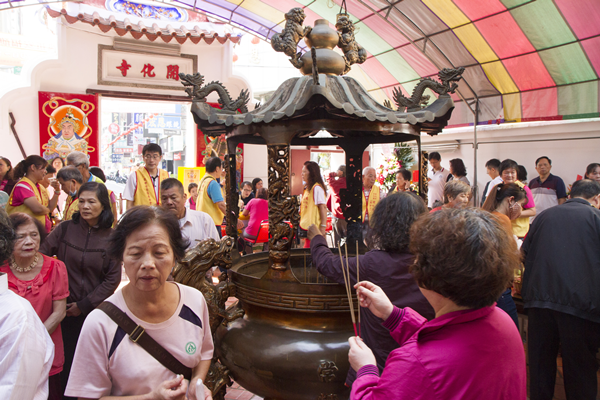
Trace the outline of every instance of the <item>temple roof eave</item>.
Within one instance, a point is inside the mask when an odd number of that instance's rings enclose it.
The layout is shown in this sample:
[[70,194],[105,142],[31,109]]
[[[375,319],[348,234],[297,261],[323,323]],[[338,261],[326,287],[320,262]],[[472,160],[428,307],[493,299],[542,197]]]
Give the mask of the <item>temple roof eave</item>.
[[239,43],[241,36],[226,32],[225,25],[206,22],[186,22],[147,20],[133,16],[125,16],[81,3],[62,3],[58,5],[54,4],[45,5],[48,15],[54,18],[64,17],[65,21],[70,24],[81,22],[98,27],[103,33],[113,30],[120,36],[125,36],[128,32],[135,40],[144,37],[153,42],[159,38],[166,43],[174,42],[182,44],[189,40],[196,45],[202,41],[211,45],[215,40],[222,45],[229,40],[234,43]]

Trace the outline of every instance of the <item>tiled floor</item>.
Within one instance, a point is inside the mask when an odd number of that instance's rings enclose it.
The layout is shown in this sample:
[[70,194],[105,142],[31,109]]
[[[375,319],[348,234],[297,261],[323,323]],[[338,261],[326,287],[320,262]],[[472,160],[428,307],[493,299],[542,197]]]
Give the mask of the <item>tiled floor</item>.
[[253,394],[253,393],[247,391],[236,383],[234,383],[232,387],[228,388],[226,393],[225,400],[263,400],[263,398]]

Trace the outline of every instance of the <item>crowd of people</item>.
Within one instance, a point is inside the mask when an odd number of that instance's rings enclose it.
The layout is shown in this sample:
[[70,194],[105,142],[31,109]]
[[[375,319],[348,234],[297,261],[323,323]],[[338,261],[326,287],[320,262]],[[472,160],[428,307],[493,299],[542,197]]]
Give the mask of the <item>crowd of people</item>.
[[[483,398],[495,399],[526,398],[526,362],[510,285],[524,264],[522,296],[529,318],[530,399],[552,399],[559,345],[563,361],[566,393],[570,398],[593,399],[596,395],[597,352],[600,345],[600,189],[600,164],[590,164],[581,180],[574,182],[569,193],[562,179],[551,174],[552,161],[544,156],[534,162],[539,175],[526,183],[520,180],[521,167],[515,161],[491,159],[485,164],[490,178],[479,207],[473,207],[473,195],[463,160],[451,159],[449,171],[441,167],[441,155],[431,152],[427,204],[410,189],[411,172],[403,168],[396,172],[396,186],[386,194],[376,183],[376,169],[365,167],[362,176],[362,234],[370,251],[348,260],[350,270],[360,268],[360,283],[352,273],[349,282],[356,288],[363,313],[360,338],[350,338],[350,369],[345,383],[352,388],[351,399]],[[145,166],[129,175],[123,196],[128,208],[119,221],[115,194],[105,186],[103,170],[89,165],[87,155],[74,151],[64,160],[49,162],[38,156],[30,156],[13,167],[9,160],[0,156],[0,190],[11,192],[5,213],[0,210],[0,298],[6,307],[0,307],[0,397],[8,399],[101,398],[107,396],[142,396],[159,399],[196,399],[196,387],[203,389],[213,351],[207,304],[199,291],[170,281],[170,271],[191,247],[206,239],[220,240],[226,208],[224,163],[217,157],[206,159],[206,176],[186,188],[160,168],[162,149],[154,143],[143,147]],[[348,235],[343,198],[347,186],[345,165],[323,179],[318,163],[306,161],[301,169],[304,189],[299,208],[301,236],[319,273],[340,284],[344,279],[341,259],[330,250],[326,237],[329,212],[336,245]],[[268,216],[268,192],[260,179],[242,182],[238,199],[240,240],[254,244]],[[129,280],[120,290],[123,270]],[[197,392],[210,399],[208,388]],[[242,243],[239,252],[253,251]]]
[[[461,159],[450,160],[450,170],[441,167],[441,154],[434,152],[428,155],[432,169],[428,173],[428,205],[413,206],[422,201],[412,193],[405,193],[410,174],[402,170],[397,171],[397,186],[387,195],[374,186],[375,171],[368,167],[363,170],[363,236],[371,251],[359,256],[361,283],[351,273],[350,280],[358,290],[361,306],[365,307],[362,339],[350,338],[350,360],[352,368],[346,382],[352,385],[352,399],[526,398],[525,353],[518,332],[519,322],[511,287],[515,274],[524,264],[522,298],[528,317],[528,335],[531,399],[553,399],[558,354],[560,345],[567,398],[596,399],[598,362],[596,357],[600,344],[600,219],[600,163],[589,164],[582,179],[573,183],[569,194],[562,178],[551,174],[552,161],[544,155],[534,162],[539,175],[528,182],[526,169],[513,160],[490,159],[485,165],[490,178],[478,208],[473,207],[473,195],[464,163]],[[307,232],[314,264],[325,277],[340,283],[344,280],[341,260],[331,252],[322,232],[323,220],[317,218]],[[336,241],[344,237],[346,227],[339,197],[346,184],[343,167],[329,175],[329,189]],[[350,270],[358,268],[358,259],[350,258]],[[311,196],[311,186],[306,184],[304,196]],[[423,302],[433,308],[434,315],[423,307]]]
[[[5,191],[11,188],[5,216],[1,218],[3,255],[0,265],[0,295],[18,316],[0,316],[0,399],[31,399],[100,398],[104,396],[145,395],[155,398],[194,398],[196,380],[205,380],[212,355],[212,340],[208,322],[208,309],[200,292],[167,281],[171,270],[188,248],[207,238],[220,240],[220,227],[208,213],[190,209],[181,183],[157,168],[163,155],[160,146],[150,144],[143,149],[147,166],[131,175],[125,191],[129,209],[117,223],[115,194],[104,185],[104,175],[101,169],[89,165],[88,156],[74,151],[65,160],[48,162],[41,157],[29,156],[13,168],[9,160],[1,157],[0,183]],[[121,320],[113,321],[110,313],[101,310],[107,302],[135,320],[147,332],[179,360],[181,369],[177,374],[163,366],[164,360],[154,358],[140,339],[141,350],[131,341],[121,341],[127,335],[133,334]],[[29,302],[31,309],[19,304],[4,292],[13,292]],[[122,269],[130,281],[115,293],[122,280]],[[137,368],[134,360],[145,359],[143,368]],[[39,323],[32,319],[32,309]],[[190,382],[194,391],[187,391]],[[65,200],[58,202],[62,192]]]

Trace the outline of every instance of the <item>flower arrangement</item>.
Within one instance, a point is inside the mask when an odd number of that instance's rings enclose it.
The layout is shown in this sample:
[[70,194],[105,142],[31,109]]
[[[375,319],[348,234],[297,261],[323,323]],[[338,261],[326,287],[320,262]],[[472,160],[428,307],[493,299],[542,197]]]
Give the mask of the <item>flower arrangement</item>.
[[390,191],[392,187],[394,187],[396,180],[395,175],[395,171],[402,167],[401,162],[397,160],[393,157],[386,157],[384,160],[384,164],[382,164],[377,168],[378,180],[380,186],[387,191]]
[[378,177],[378,181],[381,187],[388,191],[389,191],[395,186],[396,180],[396,171],[402,168],[409,169],[414,163],[414,159],[412,155],[412,149],[406,143],[396,143],[391,156],[384,159],[384,163],[377,168]]

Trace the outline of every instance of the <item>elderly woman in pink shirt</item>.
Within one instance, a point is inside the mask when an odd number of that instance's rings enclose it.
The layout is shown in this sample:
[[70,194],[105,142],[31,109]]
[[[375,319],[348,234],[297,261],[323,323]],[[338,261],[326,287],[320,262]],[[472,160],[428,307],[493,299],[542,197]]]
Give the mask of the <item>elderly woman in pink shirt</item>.
[[372,351],[357,337],[350,338],[349,363],[357,371],[357,378],[352,387],[351,399],[463,399],[503,400],[526,399],[526,368],[524,350],[519,333],[510,317],[495,305],[495,301],[506,288],[520,262],[520,256],[514,240],[491,214],[477,209],[444,209],[439,212],[423,216],[411,227],[411,249],[416,258],[411,271],[421,290],[436,312],[436,317],[429,322],[410,308],[395,308],[380,288],[372,283],[364,281],[356,285],[361,305],[380,318],[400,347],[390,353],[384,370],[380,377]]

